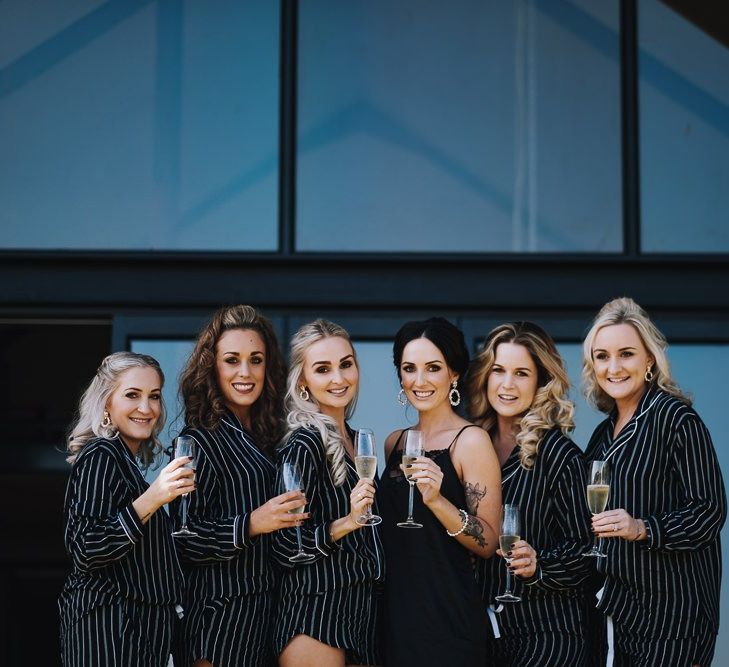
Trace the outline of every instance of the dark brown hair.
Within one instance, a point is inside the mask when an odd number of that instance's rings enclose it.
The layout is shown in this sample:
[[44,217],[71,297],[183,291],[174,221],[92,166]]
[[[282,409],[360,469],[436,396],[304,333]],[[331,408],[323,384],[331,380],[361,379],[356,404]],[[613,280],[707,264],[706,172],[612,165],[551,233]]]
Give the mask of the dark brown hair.
[[256,331],[263,339],[265,346],[266,376],[262,394],[251,407],[251,430],[257,444],[264,449],[272,449],[280,439],[282,432],[283,400],[285,380],[285,367],[276,336],[270,321],[252,306],[238,305],[221,308],[215,314],[199,335],[195,347],[181,375],[180,382],[180,394],[185,407],[185,422],[189,427],[213,429],[217,426],[226,409],[216,374],[216,345],[226,331],[238,329]]

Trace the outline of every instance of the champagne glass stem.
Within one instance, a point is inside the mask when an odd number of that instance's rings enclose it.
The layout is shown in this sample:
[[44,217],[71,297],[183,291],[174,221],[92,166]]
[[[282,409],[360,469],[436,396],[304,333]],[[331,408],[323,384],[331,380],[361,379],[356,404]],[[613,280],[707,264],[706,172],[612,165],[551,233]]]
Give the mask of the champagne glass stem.
[[181,501],[181,505],[182,527],[187,530],[187,494],[183,494]]
[[414,492],[414,485],[411,481],[409,484],[409,489],[408,512],[408,521],[413,521],[413,514]]
[[301,533],[301,528],[297,524],[296,528],[297,540],[299,553],[303,552],[302,538]]
[[509,596],[512,592],[512,586],[511,575],[510,564],[507,560],[506,565],[506,589],[505,594]]

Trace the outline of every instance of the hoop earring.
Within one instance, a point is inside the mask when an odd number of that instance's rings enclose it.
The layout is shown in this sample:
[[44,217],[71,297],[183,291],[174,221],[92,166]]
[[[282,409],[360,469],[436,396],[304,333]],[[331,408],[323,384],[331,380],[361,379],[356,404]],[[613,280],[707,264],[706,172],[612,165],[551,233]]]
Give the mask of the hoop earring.
[[101,423],[101,427],[107,429],[111,427],[112,425],[112,421],[111,421],[109,412],[105,410],[103,413],[103,419]]
[[644,376],[644,379],[646,383],[650,383],[653,379],[654,378],[654,374],[651,370],[651,366],[648,366]]
[[404,407],[408,406],[408,401],[405,393],[403,388],[401,388],[398,393],[397,396],[397,400],[400,405]]
[[299,392],[299,396],[302,400],[307,401],[309,400],[310,396],[308,391],[306,387],[302,385]]
[[461,397],[460,393],[457,388],[457,381],[455,378],[452,382],[452,388],[449,393],[448,396],[450,404],[454,407],[458,406],[461,401]]

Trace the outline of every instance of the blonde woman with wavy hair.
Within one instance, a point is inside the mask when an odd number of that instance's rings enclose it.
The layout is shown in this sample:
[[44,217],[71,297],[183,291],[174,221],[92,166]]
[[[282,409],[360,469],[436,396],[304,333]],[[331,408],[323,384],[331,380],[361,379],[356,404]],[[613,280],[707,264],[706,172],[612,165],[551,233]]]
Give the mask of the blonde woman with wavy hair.
[[513,544],[508,555],[497,550],[498,555],[511,557],[511,571],[516,575],[515,590],[522,602],[502,605],[501,612],[495,598],[506,589],[505,566],[501,559],[482,560],[477,568],[484,601],[489,606],[493,625],[501,631],[489,640],[489,660],[496,664],[511,666],[558,667],[564,665],[585,665],[587,658],[584,631],[586,623],[586,590],[589,568],[582,554],[590,544],[589,517],[584,499],[585,473],[582,452],[567,435],[573,428],[574,406],[568,398],[569,382],[563,362],[551,337],[540,327],[530,322],[510,322],[491,330],[471,367],[468,381],[471,418],[490,434],[501,467],[503,503],[520,505],[521,538]]
[[609,301],[598,313],[584,342],[583,383],[588,400],[609,416],[595,429],[585,453],[589,460],[608,461],[611,470],[608,509],[592,517],[592,527],[607,557],[594,560],[606,582],[597,609],[604,615],[617,665],[711,665],[718,630],[721,577],[720,531],[726,517],[726,497],[721,473],[709,431],[670,375],[666,340],[644,310],[629,297]]
[[275,540],[275,555],[285,570],[280,580],[278,612],[273,642],[282,667],[341,667],[345,665],[375,665],[378,661],[375,649],[376,608],[374,588],[383,575],[380,537],[377,527],[362,527],[356,520],[374,500],[375,487],[372,480],[359,480],[355,468],[354,433],[347,423],[354,409],[359,387],[359,370],[355,351],[348,334],[342,327],[326,320],[319,319],[301,327],[292,339],[286,397],[288,431],[279,454],[279,484],[284,464],[298,467],[311,519],[300,530],[303,547],[311,557],[309,562],[295,563],[290,560],[300,550],[294,531],[278,531]]
[[161,394],[164,377],[157,361],[149,356],[122,351],[105,357],[81,400],[78,419],[72,428],[68,445],[72,466],[64,503],[65,545],[74,565],[60,597],[62,663],[67,666],[138,664],[166,667],[171,650],[176,609],[182,601],[182,574],[171,536],[172,526],[165,512],[158,509],[180,495],[194,490],[193,471],[183,466],[190,460],[182,456],[164,467],[151,485],[146,482],[139,469],[150,464],[159,445],[158,435],[164,424],[164,407]]

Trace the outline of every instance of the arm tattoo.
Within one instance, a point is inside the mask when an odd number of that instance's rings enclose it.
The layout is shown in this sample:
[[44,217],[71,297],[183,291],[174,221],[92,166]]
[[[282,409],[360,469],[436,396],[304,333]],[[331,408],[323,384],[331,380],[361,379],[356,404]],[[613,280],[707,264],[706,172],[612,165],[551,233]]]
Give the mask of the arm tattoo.
[[464,532],[464,534],[471,536],[477,543],[480,547],[485,548],[486,546],[486,542],[483,536],[484,529],[479,519],[474,516],[469,515]]
[[466,501],[467,506],[470,514],[476,515],[480,501],[486,496],[487,491],[485,487],[481,490],[478,483],[474,484],[467,482],[464,486]]

